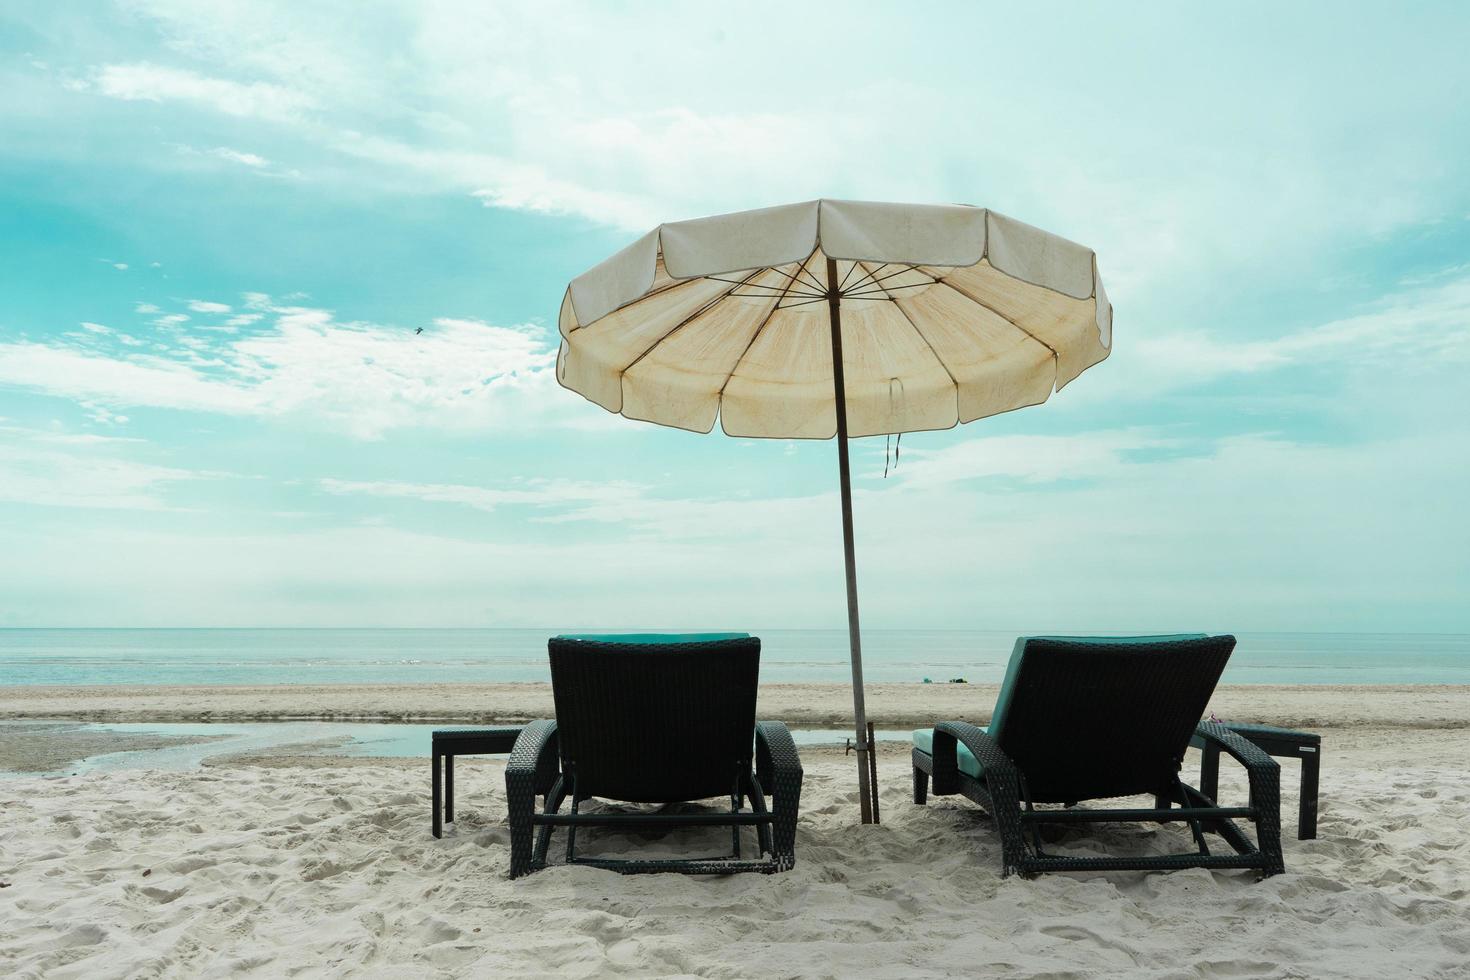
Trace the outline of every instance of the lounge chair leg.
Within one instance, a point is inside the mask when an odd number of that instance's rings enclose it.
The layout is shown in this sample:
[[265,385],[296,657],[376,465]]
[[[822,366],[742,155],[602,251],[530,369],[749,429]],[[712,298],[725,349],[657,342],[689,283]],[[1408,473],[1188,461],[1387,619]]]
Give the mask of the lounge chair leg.
[[[559,775],[543,798],[543,814],[556,814],[567,794],[565,780]],[[535,847],[531,860],[538,867],[545,866],[553,829],[552,825],[543,825],[536,836]]]
[[537,794],[545,794],[549,813],[560,805],[563,781],[558,772],[556,722],[549,720],[537,720],[526,725],[517,737],[505,770],[506,804],[511,843],[510,877],[519,877],[544,866],[545,852],[551,828],[549,824],[537,827],[535,817]]
[[[760,784],[758,779],[752,775],[747,785],[747,790],[753,813],[763,813],[769,812],[763,789]],[[774,848],[771,825],[762,824],[756,826],[758,852],[763,855],[774,855]]]
[[452,823],[454,819],[454,754],[446,754],[445,759],[445,814],[444,819],[446,823]]
[[1202,794],[1212,800],[1218,801],[1219,748],[1212,743],[1206,744],[1202,751],[1199,789]]
[[1301,757],[1302,770],[1301,776],[1298,824],[1298,840],[1313,840],[1317,838],[1318,791],[1320,759],[1320,745],[1316,751]]
[[442,837],[441,808],[441,756],[437,753],[433,753],[431,758],[432,764],[432,836],[437,839]]
[[[529,774],[508,774],[506,789],[508,816],[511,840],[511,864],[510,873],[512,878],[530,873],[544,854],[544,845],[537,854],[533,844],[536,833],[532,820],[535,808],[534,783]],[[543,827],[543,834],[550,829]]]
[[[567,825],[566,864],[575,864],[575,843],[577,828],[575,823]],[[580,801],[577,790],[577,780],[574,773],[571,779],[570,798],[570,814],[574,816],[578,814]]]
[[925,771],[916,766],[913,769],[913,800],[916,805],[926,805],[927,799],[929,776]]

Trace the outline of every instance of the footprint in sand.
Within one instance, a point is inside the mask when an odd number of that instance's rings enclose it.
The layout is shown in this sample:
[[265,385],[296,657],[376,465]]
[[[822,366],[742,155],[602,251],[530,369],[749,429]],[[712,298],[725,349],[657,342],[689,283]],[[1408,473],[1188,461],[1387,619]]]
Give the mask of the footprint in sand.
[[187,892],[187,888],[169,889],[157,887],[147,887],[140,889],[140,893],[158,904],[169,904],[181,897]]
[[324,861],[319,863],[308,866],[302,870],[301,877],[303,881],[318,881],[338,875],[345,869],[330,861]]
[[1071,925],[1042,926],[1038,931],[1045,935],[1069,941],[1086,941],[1106,949],[1111,949],[1132,957],[1136,951],[1126,945],[1106,938],[1091,930],[1083,927]]
[[100,944],[107,936],[106,930],[96,924],[87,924],[73,928],[58,939],[56,944],[58,948],[67,949]]

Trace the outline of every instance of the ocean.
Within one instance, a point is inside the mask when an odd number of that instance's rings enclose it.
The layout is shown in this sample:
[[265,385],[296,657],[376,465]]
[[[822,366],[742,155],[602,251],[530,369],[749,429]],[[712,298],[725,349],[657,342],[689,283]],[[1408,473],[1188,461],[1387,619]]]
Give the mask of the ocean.
[[[0,629],[0,685],[192,685],[547,681],[546,642],[550,629]],[[1470,684],[1470,634],[1423,634],[1244,633],[1225,673],[1225,684]],[[870,630],[862,635],[867,682],[945,682],[959,677],[971,682],[999,682],[1014,640],[1015,633],[950,630]],[[845,630],[752,630],[763,639],[762,680],[768,682],[844,682],[850,679]]]

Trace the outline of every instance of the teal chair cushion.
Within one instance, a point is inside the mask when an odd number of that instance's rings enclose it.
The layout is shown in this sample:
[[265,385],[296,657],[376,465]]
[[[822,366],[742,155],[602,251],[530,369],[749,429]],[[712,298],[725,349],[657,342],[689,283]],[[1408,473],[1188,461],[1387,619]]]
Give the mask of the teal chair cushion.
[[[981,766],[978,760],[968,748],[962,743],[957,743],[957,764],[960,771],[978,779],[981,775]],[[921,729],[913,731],[912,736],[914,745],[922,751],[932,756],[933,729]]]
[[749,638],[751,634],[740,632],[713,632],[709,633],[638,633],[616,634],[576,634],[560,635],[557,639],[633,644],[668,644],[702,642]]

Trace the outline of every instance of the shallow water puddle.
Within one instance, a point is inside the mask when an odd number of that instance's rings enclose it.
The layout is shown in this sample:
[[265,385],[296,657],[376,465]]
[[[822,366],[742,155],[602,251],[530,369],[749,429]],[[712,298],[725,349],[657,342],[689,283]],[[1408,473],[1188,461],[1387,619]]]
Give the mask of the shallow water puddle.
[[[189,770],[228,756],[312,756],[374,758],[428,758],[432,732],[447,725],[323,722],[155,723],[85,723],[58,721],[0,722],[0,735],[12,748],[0,761],[0,774],[74,774],[131,769]],[[849,733],[835,729],[793,730],[793,739],[800,745],[841,745]],[[879,731],[876,738],[883,741],[907,741],[907,730]]]

